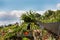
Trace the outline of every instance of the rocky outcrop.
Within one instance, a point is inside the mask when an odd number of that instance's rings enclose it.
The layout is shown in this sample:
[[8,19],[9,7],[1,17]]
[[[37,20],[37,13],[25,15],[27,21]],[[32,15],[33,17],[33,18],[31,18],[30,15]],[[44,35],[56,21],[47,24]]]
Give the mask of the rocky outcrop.
[[60,35],[60,22],[49,23],[45,23],[39,22],[37,20],[37,24],[43,29],[45,29],[51,33],[58,36]]

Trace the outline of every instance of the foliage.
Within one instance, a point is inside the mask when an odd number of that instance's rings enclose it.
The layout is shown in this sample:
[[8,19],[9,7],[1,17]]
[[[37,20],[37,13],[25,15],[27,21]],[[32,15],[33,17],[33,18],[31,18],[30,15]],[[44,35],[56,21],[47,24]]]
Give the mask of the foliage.
[[37,20],[37,17],[38,19],[41,15],[35,12],[30,10],[31,11],[26,12],[26,14],[22,14],[21,19],[25,21],[23,22],[33,22]]
[[[49,10],[44,13],[44,15],[42,15],[38,13],[37,13],[34,11],[30,11],[32,10],[29,11],[24,14],[22,14],[21,19],[21,20],[25,20],[24,21],[20,26],[14,25],[16,24],[11,24],[6,27],[0,28],[0,39],[2,40],[6,40],[4,39],[9,38],[13,36],[17,36],[15,35],[18,34],[18,31],[21,35],[23,31],[23,30],[27,30],[27,27],[28,23],[31,23],[30,27],[32,31],[33,30],[40,29],[40,27],[34,23],[37,21],[40,21],[45,23],[56,22],[60,22],[60,10],[55,11]],[[44,35],[45,34],[48,32],[46,30],[42,30]]]
[[39,20],[42,22],[47,23],[56,22],[60,22],[60,17],[59,19],[60,15],[60,10],[54,11],[49,10],[45,12],[44,15],[43,14],[41,18],[43,18]]

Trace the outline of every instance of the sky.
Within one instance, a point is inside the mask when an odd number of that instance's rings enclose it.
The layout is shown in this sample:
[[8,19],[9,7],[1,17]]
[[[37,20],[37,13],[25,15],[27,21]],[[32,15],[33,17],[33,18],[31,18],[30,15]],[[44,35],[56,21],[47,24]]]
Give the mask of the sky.
[[20,22],[20,19],[19,18],[22,14],[23,13],[26,11],[33,10],[41,14],[42,14],[47,10],[56,10],[60,9],[60,0],[0,0],[0,25],[9,24],[17,22]]

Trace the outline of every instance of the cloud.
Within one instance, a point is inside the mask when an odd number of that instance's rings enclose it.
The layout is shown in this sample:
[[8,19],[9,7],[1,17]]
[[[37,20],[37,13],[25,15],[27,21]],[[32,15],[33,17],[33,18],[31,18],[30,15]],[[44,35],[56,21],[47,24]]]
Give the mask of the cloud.
[[4,11],[0,11],[0,17],[6,15],[6,12]]
[[0,21],[0,25],[3,25],[5,23],[1,22]]
[[60,8],[60,3],[58,3],[56,7],[59,8]]
[[13,20],[15,21],[0,21],[0,25],[4,25],[13,24],[19,21],[17,20]]
[[42,15],[44,14],[45,10],[43,11],[35,11],[38,13]]
[[24,11],[14,10],[9,13],[14,16],[19,17],[24,13],[27,11]]
[[21,20],[17,17],[20,15],[16,15],[19,13],[16,12],[15,14],[11,12],[14,12],[12,11],[8,12],[4,11],[0,11],[0,25],[10,24],[15,23],[20,21]]

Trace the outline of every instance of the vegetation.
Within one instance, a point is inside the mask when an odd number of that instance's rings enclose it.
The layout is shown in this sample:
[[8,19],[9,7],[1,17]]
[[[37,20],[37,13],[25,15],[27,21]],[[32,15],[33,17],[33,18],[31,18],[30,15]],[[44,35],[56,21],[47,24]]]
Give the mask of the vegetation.
[[[9,38],[13,36],[17,36],[18,33],[21,37],[23,35],[21,35],[23,31],[23,30],[27,30],[27,27],[28,23],[31,23],[30,27],[32,31],[33,30],[40,29],[43,31],[43,35],[47,33],[46,30],[43,30],[37,25],[36,24],[35,25],[36,21],[40,21],[44,23],[59,22],[60,22],[60,17],[59,19],[60,15],[60,10],[55,11],[49,10],[44,13],[44,15],[42,15],[38,13],[37,13],[34,11],[33,11],[29,10],[31,11],[24,13],[26,14],[22,14],[21,19],[21,20],[25,21],[21,24],[20,23],[20,27],[18,24],[11,24],[7,26],[3,27],[0,28],[0,39],[2,40],[6,40],[4,39]],[[25,40],[27,39],[25,37],[25,39]],[[24,40],[24,39],[23,39],[23,40]]]
[[43,16],[42,14],[42,19],[39,20],[46,23],[56,22],[60,22],[60,17],[59,19],[60,15],[60,10],[54,11],[49,10],[45,12]]

